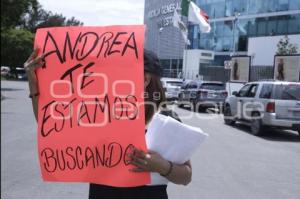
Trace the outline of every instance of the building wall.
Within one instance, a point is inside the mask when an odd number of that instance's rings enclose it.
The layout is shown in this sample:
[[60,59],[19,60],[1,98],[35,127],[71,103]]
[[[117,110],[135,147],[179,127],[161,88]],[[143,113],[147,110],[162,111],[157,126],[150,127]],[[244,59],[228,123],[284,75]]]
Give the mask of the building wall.
[[[202,49],[215,51],[215,59],[209,63],[203,65],[203,67],[216,66],[224,66],[224,60],[229,60],[233,50],[233,44],[238,54],[247,55],[250,41],[252,37],[274,38],[273,36],[293,35],[300,36],[300,0],[194,0],[195,3],[209,15],[212,31],[208,34],[200,33],[198,25],[189,25],[189,38],[191,42],[189,49]],[[174,10],[180,7],[181,0],[146,0],[145,5],[144,22],[147,26],[146,31],[146,36],[145,47],[150,50],[154,51],[159,57],[164,68],[164,75],[175,77],[182,69],[183,62],[182,58],[185,45],[179,30],[172,25],[172,18]],[[235,30],[233,27],[234,13],[239,11],[240,15],[237,21]],[[251,46],[250,51],[253,52]]]
[[[279,41],[279,40],[283,38],[283,36],[270,36],[268,37],[257,37],[249,38],[248,53],[249,56],[252,56],[252,65],[259,66],[269,66],[273,65],[274,60],[274,56],[276,53],[277,49],[277,45]],[[300,35],[289,35],[290,43],[296,44],[298,47],[298,51],[300,54]]]
[[[200,8],[206,11],[210,17],[210,23],[212,27],[212,30],[210,34],[203,34],[199,32],[199,28],[196,26],[191,27],[190,39],[192,42],[191,48],[213,50],[219,52],[228,52],[229,55],[233,50],[234,44],[236,50],[242,52],[246,52],[248,47],[248,38],[253,37],[296,34],[300,34],[300,0],[198,0],[196,1]],[[236,27],[233,26],[234,16],[235,13],[239,13],[238,19],[236,22]]]
[[174,10],[180,8],[181,0],[145,0],[144,24],[146,24],[146,35],[145,48],[151,50],[157,54],[160,59],[182,59],[184,46],[184,42],[180,32],[177,28],[173,27],[172,19]]

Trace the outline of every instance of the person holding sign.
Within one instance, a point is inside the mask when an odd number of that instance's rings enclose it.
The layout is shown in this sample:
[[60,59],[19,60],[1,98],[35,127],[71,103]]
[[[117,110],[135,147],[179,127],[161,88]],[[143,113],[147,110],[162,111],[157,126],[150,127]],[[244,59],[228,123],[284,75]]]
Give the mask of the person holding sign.
[[[136,148],[133,148],[132,153],[128,154],[128,158],[130,159],[130,164],[136,166],[129,171],[136,173],[149,172],[157,173],[172,183],[186,185],[190,183],[191,181],[192,170],[190,160],[181,165],[175,164],[165,159],[159,154],[153,151],[146,152]],[[144,53],[144,74],[145,104],[145,116],[146,126],[149,124],[153,116],[165,102],[164,91],[160,81],[161,66],[157,57],[153,52],[145,50]],[[168,199],[166,188],[167,188],[167,184],[152,183],[147,185],[132,187],[116,187],[91,183],[89,193],[89,199],[98,199],[102,198],[109,199],[118,199],[122,198],[127,199]],[[24,64],[28,77],[30,94],[29,96],[32,100],[33,109],[36,120],[38,121],[38,108],[39,92],[35,70],[43,66],[45,62],[44,59],[44,55],[38,56],[38,49],[36,49]],[[168,115],[176,119],[176,114],[164,109],[160,111],[161,114]]]

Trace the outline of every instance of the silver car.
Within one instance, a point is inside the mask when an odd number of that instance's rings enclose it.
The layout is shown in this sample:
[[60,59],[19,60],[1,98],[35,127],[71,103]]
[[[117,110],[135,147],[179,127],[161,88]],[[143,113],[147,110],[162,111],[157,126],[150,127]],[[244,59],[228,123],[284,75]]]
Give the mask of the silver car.
[[259,135],[263,133],[266,128],[271,127],[275,127],[275,128],[295,130],[300,134],[300,82],[267,81],[263,81],[259,82],[253,82],[245,84],[240,90],[239,92],[233,92],[233,95],[227,98],[225,102],[224,115],[225,124],[232,125],[237,121],[241,121],[250,124],[252,134]]
[[223,105],[226,98],[228,94],[225,87],[225,84],[221,82],[215,81],[203,81],[195,80],[187,83],[182,89],[179,95],[178,104],[179,107],[183,107],[185,105],[189,105],[195,111],[206,111],[206,109],[211,108],[217,108],[221,110],[223,109]]

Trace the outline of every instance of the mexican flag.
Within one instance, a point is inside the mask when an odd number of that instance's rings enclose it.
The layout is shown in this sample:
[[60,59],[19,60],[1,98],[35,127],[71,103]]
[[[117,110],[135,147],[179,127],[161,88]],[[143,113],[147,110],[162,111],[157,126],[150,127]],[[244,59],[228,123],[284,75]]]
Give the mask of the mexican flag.
[[182,0],[181,7],[181,15],[184,16],[188,17],[188,21],[199,25],[200,27],[200,31],[204,33],[209,33],[211,29],[210,25],[208,21],[209,18],[207,14],[202,10],[193,2],[189,0]]
[[190,45],[190,41],[188,39],[188,30],[186,26],[182,21],[179,15],[176,10],[174,10],[173,21],[173,26],[179,29],[186,44],[189,45]]

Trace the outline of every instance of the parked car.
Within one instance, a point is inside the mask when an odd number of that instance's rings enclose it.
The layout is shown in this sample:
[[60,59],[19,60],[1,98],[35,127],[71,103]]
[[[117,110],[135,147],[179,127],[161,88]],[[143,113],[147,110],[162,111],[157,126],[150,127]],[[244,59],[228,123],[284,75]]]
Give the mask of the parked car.
[[192,107],[194,111],[204,111],[208,108],[212,108],[216,107],[220,109],[223,109],[223,105],[228,94],[224,83],[216,81],[204,81],[194,80],[196,81],[191,81],[184,86],[181,90],[180,94],[179,95],[178,106],[181,107],[187,104],[188,104]]
[[167,100],[177,100],[178,98],[179,93],[182,85],[183,84],[183,80],[182,79],[174,78],[161,78],[162,85],[165,90],[165,93]]
[[232,125],[237,121],[241,121],[247,124],[251,125],[251,132],[255,135],[259,135],[263,133],[266,128],[271,127],[283,129],[297,130],[300,136],[300,82],[267,81],[262,81],[260,82],[254,82],[248,83],[237,92],[233,92],[233,95],[226,99],[224,111],[224,119],[226,124]]
[[11,78],[17,79],[20,80],[27,80],[27,75],[25,69],[21,67],[15,67],[17,68],[13,68],[10,73]]
[[1,66],[1,76],[8,77],[10,73],[10,67],[8,66]]

